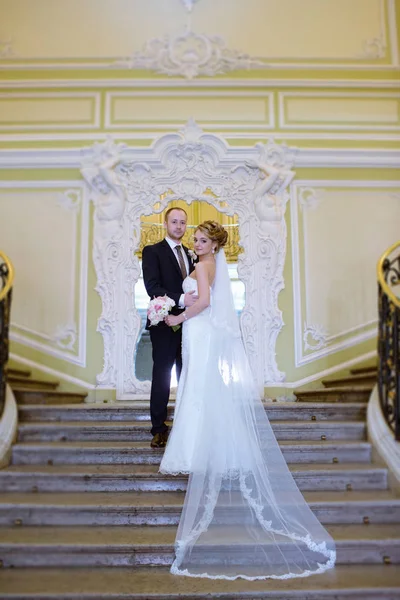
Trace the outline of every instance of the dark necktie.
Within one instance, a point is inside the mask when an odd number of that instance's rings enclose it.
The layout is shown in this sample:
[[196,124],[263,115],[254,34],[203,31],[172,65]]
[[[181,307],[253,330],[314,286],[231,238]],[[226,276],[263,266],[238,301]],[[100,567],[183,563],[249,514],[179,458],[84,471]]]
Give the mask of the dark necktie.
[[178,258],[179,263],[183,279],[185,279],[187,276],[187,272],[186,267],[182,253],[182,249],[180,245],[176,245],[175,248],[177,252]]

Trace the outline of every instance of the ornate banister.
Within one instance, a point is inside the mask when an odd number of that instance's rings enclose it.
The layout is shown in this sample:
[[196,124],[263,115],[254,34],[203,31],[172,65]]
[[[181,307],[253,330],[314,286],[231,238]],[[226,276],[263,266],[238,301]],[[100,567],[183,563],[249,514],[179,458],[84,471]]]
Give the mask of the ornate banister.
[[400,441],[400,299],[399,295],[400,289],[400,241],[391,246],[381,257],[377,267],[378,289],[379,322],[378,343],[378,384],[380,403],[386,421],[394,433],[396,440]]
[[0,251],[0,278],[1,282],[0,297],[0,417],[3,412],[5,400],[6,380],[6,376],[5,369],[8,361],[9,345],[10,308],[11,310],[12,291],[14,279],[14,269],[9,259],[4,253]]

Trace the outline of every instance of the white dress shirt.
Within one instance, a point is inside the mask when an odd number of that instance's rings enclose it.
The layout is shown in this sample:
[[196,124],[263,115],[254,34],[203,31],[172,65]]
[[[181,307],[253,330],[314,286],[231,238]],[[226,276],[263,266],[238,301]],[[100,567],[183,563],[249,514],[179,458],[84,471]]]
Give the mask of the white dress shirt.
[[[166,236],[165,239],[173,251],[174,254],[180,269],[178,254],[175,248],[179,245],[182,249],[182,254],[186,269],[187,274],[189,275],[189,262],[186,254],[181,243],[178,243]],[[185,308],[184,299],[184,294],[181,294],[179,301],[179,307],[181,308]]]

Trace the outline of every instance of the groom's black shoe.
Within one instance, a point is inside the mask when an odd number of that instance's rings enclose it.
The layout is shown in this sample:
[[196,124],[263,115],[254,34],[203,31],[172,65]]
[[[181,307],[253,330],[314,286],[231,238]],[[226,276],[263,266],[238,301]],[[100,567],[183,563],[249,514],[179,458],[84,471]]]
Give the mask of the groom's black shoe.
[[168,428],[166,431],[164,431],[161,435],[164,442],[164,446],[165,446],[168,440],[169,432]]
[[164,448],[166,444],[166,439],[164,439],[164,433],[156,433],[153,437],[151,444],[150,444],[152,448]]

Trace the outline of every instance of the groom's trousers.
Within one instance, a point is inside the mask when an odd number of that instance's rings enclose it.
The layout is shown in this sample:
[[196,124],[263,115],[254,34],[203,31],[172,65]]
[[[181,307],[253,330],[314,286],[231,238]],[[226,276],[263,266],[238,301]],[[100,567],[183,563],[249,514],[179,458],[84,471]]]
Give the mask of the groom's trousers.
[[167,409],[170,392],[171,371],[175,362],[177,378],[180,376],[182,365],[181,345],[182,341],[182,328],[175,332],[172,328],[164,325],[154,327],[150,327],[150,337],[152,344],[152,355],[153,361],[152,382],[150,400],[150,409],[152,425],[151,432],[153,436],[157,433],[162,433],[166,431]]

